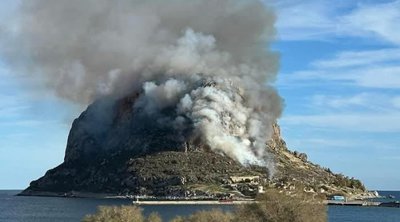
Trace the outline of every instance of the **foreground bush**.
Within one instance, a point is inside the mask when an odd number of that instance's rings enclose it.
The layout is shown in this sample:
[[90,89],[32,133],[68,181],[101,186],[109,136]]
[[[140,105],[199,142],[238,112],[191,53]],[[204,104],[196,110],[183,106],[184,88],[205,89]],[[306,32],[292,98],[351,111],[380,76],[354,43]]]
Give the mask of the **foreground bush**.
[[[326,221],[326,206],[314,200],[311,201],[308,196],[302,193],[290,196],[275,190],[268,190],[265,194],[261,195],[257,198],[258,202],[250,204],[244,204],[240,206],[233,212],[227,212],[217,209],[206,211],[200,211],[186,217],[179,216],[170,221],[173,222],[322,222]],[[85,222],[142,222],[162,222],[160,216],[156,213],[150,214],[147,218],[143,216],[142,209],[134,206],[108,207],[101,206],[95,215],[88,215],[82,220]]]
[[200,211],[193,214],[187,217],[183,217],[179,216],[170,221],[172,222],[229,222],[233,221],[234,217],[235,216],[231,213],[222,211],[223,210],[217,209],[212,209],[214,210],[206,211]]
[[155,213],[150,214],[148,218],[143,217],[142,209],[134,206],[119,206],[121,207],[113,206],[100,206],[96,214],[92,215],[88,215],[83,218],[82,222],[160,222],[162,221],[159,215]]
[[327,215],[327,210],[325,205],[315,200],[310,200],[308,195],[302,193],[298,193],[292,196],[287,195],[274,190],[268,190],[266,193],[258,197],[258,203],[250,204],[246,204],[239,206],[235,213],[236,216],[235,221],[262,222],[322,222],[326,221]]

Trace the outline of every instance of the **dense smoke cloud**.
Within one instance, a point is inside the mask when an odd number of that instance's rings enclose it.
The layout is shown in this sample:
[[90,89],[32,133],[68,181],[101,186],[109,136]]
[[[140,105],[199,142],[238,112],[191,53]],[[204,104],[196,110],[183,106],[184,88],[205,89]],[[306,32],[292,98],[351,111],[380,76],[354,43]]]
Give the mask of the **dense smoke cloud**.
[[223,0],[155,0],[151,1],[133,0],[27,0],[22,2],[15,20],[2,25],[0,41],[2,59],[14,69],[20,72],[31,73],[33,78],[43,79],[46,85],[57,92],[59,96],[81,103],[88,103],[99,97],[107,95],[122,96],[133,91],[141,91],[142,95],[135,106],[142,108],[150,115],[157,115],[160,110],[171,107],[177,111],[170,123],[179,128],[186,120],[193,124],[195,130],[213,150],[222,152],[244,163],[269,164],[264,142],[270,138],[272,132],[271,127],[281,113],[281,100],[273,88],[267,84],[275,78],[278,65],[278,55],[267,50],[274,36],[274,14],[259,1]]

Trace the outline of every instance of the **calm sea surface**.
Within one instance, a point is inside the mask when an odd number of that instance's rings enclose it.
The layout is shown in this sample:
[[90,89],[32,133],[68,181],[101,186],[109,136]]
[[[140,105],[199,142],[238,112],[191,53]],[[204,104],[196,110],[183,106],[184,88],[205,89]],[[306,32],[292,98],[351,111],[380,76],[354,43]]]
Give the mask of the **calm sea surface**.
[[[79,221],[85,215],[96,211],[97,206],[102,205],[115,205],[130,204],[130,200],[110,199],[74,198],[38,197],[26,197],[14,196],[20,191],[0,190],[0,222],[51,222],[55,221],[62,222]],[[400,222],[400,208],[361,207],[353,207],[331,206],[328,209],[329,222],[333,222],[337,221],[344,222]],[[186,206],[188,205],[174,206],[144,206],[144,213],[148,214],[154,211],[158,211],[165,221],[167,221],[177,215],[187,215],[199,210],[213,209],[215,206]],[[380,191],[380,195],[394,195],[397,199],[384,199],[378,201],[400,201],[400,192]],[[216,206],[229,211],[233,207],[227,206]]]

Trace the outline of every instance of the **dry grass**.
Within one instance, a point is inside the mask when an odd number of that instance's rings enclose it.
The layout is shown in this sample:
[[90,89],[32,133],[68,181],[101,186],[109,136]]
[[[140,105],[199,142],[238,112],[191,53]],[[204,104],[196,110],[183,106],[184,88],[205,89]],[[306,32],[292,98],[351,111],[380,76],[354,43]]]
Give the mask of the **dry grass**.
[[229,222],[233,221],[234,217],[235,216],[231,213],[222,211],[223,210],[216,209],[212,209],[214,210],[206,211],[200,211],[193,214],[187,217],[183,217],[179,216],[170,221],[172,222]]
[[83,218],[82,222],[162,222],[161,218],[156,213],[152,213],[148,218],[143,217],[142,209],[134,206],[100,206],[96,214],[92,215],[88,215]]
[[296,196],[290,196],[275,190],[268,190],[266,193],[258,197],[258,203],[243,205],[238,208],[236,212],[236,221],[261,222],[323,222],[327,220],[327,210],[325,205],[321,203],[315,202],[315,200],[310,201],[310,197],[302,193],[297,193]]

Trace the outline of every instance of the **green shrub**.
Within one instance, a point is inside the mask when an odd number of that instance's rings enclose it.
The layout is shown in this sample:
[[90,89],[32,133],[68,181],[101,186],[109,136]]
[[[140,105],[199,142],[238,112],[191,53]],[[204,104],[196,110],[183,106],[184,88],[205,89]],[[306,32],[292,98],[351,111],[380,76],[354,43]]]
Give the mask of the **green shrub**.
[[358,180],[352,177],[352,178],[347,177],[342,174],[336,174],[336,178],[334,182],[333,183],[338,186],[347,187],[353,188],[360,189],[363,191],[367,190],[360,180]]

